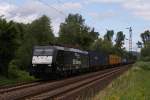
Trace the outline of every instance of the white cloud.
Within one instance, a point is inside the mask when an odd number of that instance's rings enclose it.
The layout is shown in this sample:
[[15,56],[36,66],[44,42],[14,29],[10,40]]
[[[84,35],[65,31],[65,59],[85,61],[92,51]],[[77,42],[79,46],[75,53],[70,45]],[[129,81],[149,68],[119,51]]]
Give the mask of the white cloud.
[[0,15],[3,15],[8,18],[9,17],[11,16],[10,12],[12,12],[12,10],[16,8],[14,5],[11,5],[7,3],[3,2],[0,4]]
[[80,3],[74,2],[76,3],[72,2],[67,2],[63,4],[59,4],[55,5],[54,6],[61,10],[74,10],[81,9],[82,8],[82,4]]
[[4,17],[8,20],[15,20],[13,21],[28,23],[37,18],[37,14],[35,13],[29,13],[32,12],[30,8],[31,7],[26,7],[26,9],[24,9],[25,5],[21,7],[15,5],[9,4],[5,2],[2,2],[0,5],[0,15],[4,15]]
[[146,20],[150,20],[150,1],[146,0],[136,0],[132,1],[124,2],[123,7],[126,9],[131,10],[129,11],[133,12],[134,15],[141,17]]
[[52,21],[52,28],[55,34],[55,36],[59,36],[58,35],[57,33],[59,32],[59,29],[60,23],[64,22],[65,19],[60,17],[61,18],[56,18],[56,19]]
[[25,4],[21,6],[17,6],[16,9],[12,10],[11,13],[11,14],[15,16],[11,16],[11,19],[15,19],[15,20],[20,22],[21,21],[26,22],[30,22],[35,19],[44,14],[48,15],[50,18],[55,19],[56,17],[57,15],[58,17],[58,12],[57,12],[53,9],[49,7],[44,5],[43,3],[36,1],[29,1],[31,2],[26,2]]
[[86,0],[84,1],[90,3],[88,4],[93,3],[120,3],[126,0]]
[[20,5],[15,5],[1,1],[0,6],[0,15],[4,15],[6,19],[11,20],[17,21],[18,22],[29,23],[31,22],[40,16],[44,14],[45,14],[51,18],[52,22],[52,26],[55,33],[57,33],[59,29],[59,24],[64,21],[64,20],[66,16],[63,14],[62,13],[68,10],[70,11],[71,10],[78,10],[82,8],[82,5],[80,3],[74,2],[67,2],[60,4],[49,4],[46,2],[42,2],[34,0],[30,1],[32,0],[27,0],[24,4]]
[[106,11],[108,12],[98,12],[100,13],[96,12],[89,13],[89,15],[98,20],[101,20],[112,17],[116,15],[116,13],[111,11]]
[[150,20],[150,1],[148,0],[86,0],[83,2],[86,2],[86,4],[97,3],[103,3],[107,4],[116,3],[120,3],[117,5],[121,5],[123,8],[128,10],[132,12],[130,13],[133,13],[133,15],[140,17],[146,20]]
[[9,20],[13,20],[17,22],[29,23],[36,19],[38,16],[37,14],[33,14],[26,16],[22,16],[22,17],[19,15],[17,15],[9,19]]

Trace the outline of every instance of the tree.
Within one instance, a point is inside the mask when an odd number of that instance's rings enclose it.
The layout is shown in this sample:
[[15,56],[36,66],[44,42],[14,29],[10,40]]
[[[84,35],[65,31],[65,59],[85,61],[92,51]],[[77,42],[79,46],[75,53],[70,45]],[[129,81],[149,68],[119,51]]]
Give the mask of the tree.
[[113,51],[113,44],[112,40],[114,33],[114,31],[112,30],[107,30],[106,34],[104,35],[104,39],[101,45],[102,48],[104,52],[108,53],[112,53]]
[[122,31],[121,31],[117,33],[116,40],[115,39],[116,44],[115,45],[118,49],[122,49],[122,48],[124,44],[125,35],[124,35]]
[[114,31],[112,30],[107,30],[107,32],[104,36],[104,40],[107,41],[109,41],[112,45],[112,40],[114,33]]
[[147,47],[149,45],[150,39],[150,31],[148,30],[146,31],[145,32],[141,34],[141,37],[145,47]]
[[102,51],[103,49],[103,45],[102,47],[103,43],[103,39],[101,38],[97,38],[99,39],[95,40],[91,46],[91,50],[96,51]]
[[43,16],[36,20],[34,20],[30,25],[29,23],[25,29],[25,32],[23,36],[23,39],[22,44],[18,50],[17,50],[15,62],[16,62],[16,66],[19,66],[19,68],[25,70],[23,69],[27,70],[31,63],[32,53],[32,49],[34,45],[45,45],[51,43],[55,42],[54,41],[54,35],[50,24],[51,24],[50,20],[47,16],[43,15]]
[[150,61],[150,51],[149,53],[150,47],[150,31],[148,30],[143,33],[141,33],[141,36],[144,46],[141,50],[141,58],[146,61]]
[[91,28],[85,25],[85,21],[82,17],[81,15],[77,14],[69,14],[67,18],[66,18],[64,23],[61,23],[59,33],[59,40],[58,38],[59,43],[64,44],[73,45],[78,46],[83,49],[88,49],[90,46],[94,41],[94,40],[98,38],[98,32],[95,32],[94,28],[91,29]]
[[31,23],[31,25],[29,25],[28,32],[33,36],[31,37],[35,38],[38,45],[43,44],[48,44],[49,42],[53,43],[54,39],[54,37],[52,29],[50,25],[51,24],[50,20],[47,16],[43,15],[43,16],[36,20]]
[[149,49],[150,51],[150,47],[145,47],[147,48],[142,48],[141,51],[141,56],[142,60],[146,61],[150,61],[150,54]]
[[143,46],[142,42],[139,41],[135,44],[137,44],[138,48],[142,48],[142,44]]
[[107,54],[114,54],[114,49],[113,45],[111,45],[109,41],[104,40],[101,38],[96,39],[98,40],[94,40],[96,41],[92,44],[91,49],[91,50],[101,52],[103,52]]
[[17,42],[18,36],[18,35],[16,27],[14,22],[12,21],[8,22],[4,19],[0,19],[0,72],[4,75],[8,76],[8,66],[10,62],[14,57],[15,53],[16,48],[17,50],[18,44],[18,40]]

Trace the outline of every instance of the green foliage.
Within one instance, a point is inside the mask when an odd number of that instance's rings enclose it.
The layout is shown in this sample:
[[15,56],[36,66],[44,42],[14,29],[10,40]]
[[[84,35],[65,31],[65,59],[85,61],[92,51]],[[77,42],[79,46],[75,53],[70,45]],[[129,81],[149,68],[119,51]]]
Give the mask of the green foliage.
[[112,39],[114,35],[114,31],[112,30],[107,30],[107,32],[104,36],[104,40],[106,41],[110,41],[108,42],[112,43]]
[[115,46],[120,49],[122,49],[122,48],[124,44],[125,36],[122,31],[121,31],[117,33],[116,40],[115,39],[116,43]]
[[18,74],[18,69],[28,70],[28,66],[29,67],[31,63],[32,49],[34,45],[41,45],[46,44],[53,43],[55,39],[54,38],[53,32],[51,28],[51,24],[50,19],[46,16],[44,15],[38,19],[34,21],[30,24],[16,23],[12,21],[8,22],[4,19],[0,19],[0,47],[1,45],[0,52],[0,73],[8,77],[8,71],[11,77],[18,77],[17,72]]
[[36,20],[31,23],[28,28],[28,34],[29,32],[28,36],[29,35],[31,39],[34,38],[35,38],[35,41],[38,42],[34,44],[42,45],[45,44],[43,45],[50,43],[50,42],[53,43],[54,39],[54,37],[51,26],[49,25],[51,24],[50,20],[47,16],[43,15],[43,16]]
[[147,47],[149,43],[147,42],[150,42],[150,31],[148,30],[143,33],[141,33],[141,37],[144,44],[144,47]]
[[114,31],[112,30],[108,30],[106,34],[104,35],[104,39],[100,38],[96,39],[91,46],[91,50],[95,51],[99,51],[104,52],[108,54],[113,53],[113,45],[112,40],[114,33]]
[[[0,75],[0,87],[1,85],[12,85],[12,84],[21,83],[21,82],[31,82],[31,81],[34,81],[38,79],[35,79],[34,77],[31,77],[28,72],[25,71],[22,71],[22,70],[17,70],[17,73],[14,73],[13,70],[12,70],[13,75],[15,75],[15,76],[11,76],[9,75],[9,78],[4,76],[2,76]],[[17,74],[16,76],[15,74]],[[17,76],[17,77],[16,77]]]
[[145,32],[141,34],[141,36],[144,46],[141,50],[141,59],[144,61],[150,61],[150,54],[149,49],[150,51],[150,31],[148,30],[146,31]]
[[130,70],[121,76],[117,79],[112,82],[109,86],[98,94],[96,96],[94,99],[95,100],[149,100],[150,98],[150,91],[149,93],[150,83],[149,85],[150,81],[149,79],[150,75],[150,70],[146,70],[144,69],[143,71],[143,67],[145,67],[150,68],[150,63],[144,62],[137,62]]
[[15,60],[12,60],[9,65],[8,74],[9,72],[8,77],[2,76],[0,76],[0,85],[7,85],[11,84],[9,85],[18,83],[23,82],[28,82],[36,80],[34,77],[30,76],[28,72],[24,71],[19,69],[17,65],[16,67],[16,63]]
[[58,43],[65,44],[73,45],[79,47],[83,49],[88,49],[90,46],[94,41],[94,40],[98,38],[98,34],[99,33],[95,32],[94,28],[92,29],[91,30],[88,26],[87,27],[84,23],[85,20],[83,19],[81,15],[77,14],[73,15],[75,14],[69,14],[69,15],[66,19],[64,23],[61,23],[60,28],[58,41],[60,42]]
[[135,44],[137,44],[138,48],[142,48],[142,42],[139,41]]
[[[150,62],[141,62],[143,61],[136,63],[135,66],[137,66],[142,69],[145,70],[150,70]],[[149,61],[150,61],[150,60],[149,59]]]
[[18,72],[19,70],[16,65],[14,60],[12,60],[9,65],[8,73],[9,73],[8,77],[11,78],[18,78],[19,76]]
[[144,57],[148,57],[146,56],[150,57],[150,51],[149,53],[150,47],[146,47],[148,48],[142,48],[141,51],[141,55]]
[[15,61],[17,66],[19,66],[19,68],[24,70],[28,70],[29,66],[31,65],[32,49],[34,45],[45,45],[51,43],[55,42],[54,41],[54,37],[51,27],[50,23],[51,23],[49,18],[47,16],[43,15],[43,16],[36,20],[26,26],[20,29],[23,31],[25,31],[23,37],[22,44],[19,48],[16,53],[16,56]]
[[102,48],[103,40],[100,38],[96,39],[98,40],[94,40],[96,41],[92,44],[90,49],[94,51],[95,49],[95,51],[99,51],[103,49]]
[[108,30],[106,34],[104,35],[104,39],[100,38],[94,41],[94,42],[91,46],[91,50],[94,50],[104,52],[108,54],[116,54],[121,56],[125,56],[123,55],[126,54],[128,55],[126,50],[125,52],[125,48],[123,48],[124,41],[123,43],[125,36],[121,31],[117,33],[116,42],[116,43],[114,46],[112,40],[114,33],[114,31],[112,30]]
[[0,48],[1,46],[0,51],[0,73],[2,73],[2,74],[7,76],[8,74],[8,65],[9,63],[13,58],[15,54],[15,50],[16,50],[19,44],[17,38],[18,40],[18,33],[14,22],[12,21],[8,22],[4,19],[0,19]]
[[144,56],[145,52],[142,50],[141,56],[142,54],[141,59],[143,61],[148,61],[146,62],[150,61],[150,56]]

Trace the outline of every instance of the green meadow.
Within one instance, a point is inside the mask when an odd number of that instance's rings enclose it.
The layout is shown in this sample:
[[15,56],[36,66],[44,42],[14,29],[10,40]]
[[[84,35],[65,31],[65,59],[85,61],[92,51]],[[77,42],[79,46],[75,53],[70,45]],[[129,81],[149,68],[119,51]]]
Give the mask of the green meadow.
[[93,99],[96,100],[150,100],[150,62],[137,62],[137,63],[133,65],[134,66],[118,78],[115,80],[107,87],[103,90],[98,93]]

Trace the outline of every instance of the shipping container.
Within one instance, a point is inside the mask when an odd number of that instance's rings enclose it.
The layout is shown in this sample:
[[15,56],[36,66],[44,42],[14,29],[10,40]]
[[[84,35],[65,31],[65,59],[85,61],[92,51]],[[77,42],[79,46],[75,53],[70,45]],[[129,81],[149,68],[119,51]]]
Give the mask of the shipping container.
[[112,65],[116,65],[121,64],[121,61],[122,63],[121,57],[120,57],[116,55],[109,55],[109,64]]
[[93,67],[103,67],[104,65],[108,65],[108,58],[106,54],[99,52],[95,52],[91,51],[89,52],[90,62],[90,66]]

